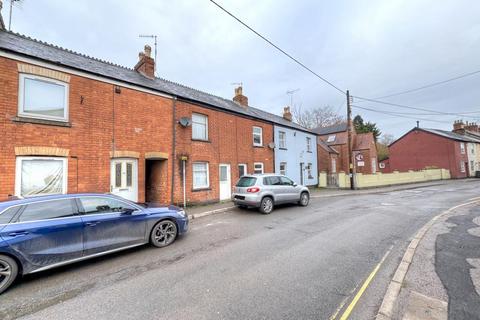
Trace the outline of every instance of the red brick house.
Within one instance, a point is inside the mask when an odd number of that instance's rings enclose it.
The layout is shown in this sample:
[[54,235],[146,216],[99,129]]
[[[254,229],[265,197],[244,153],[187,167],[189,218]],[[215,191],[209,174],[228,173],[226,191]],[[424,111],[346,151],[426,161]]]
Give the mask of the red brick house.
[[[348,141],[347,122],[312,130],[318,134],[318,160],[319,171],[325,171],[328,173],[335,173],[340,171],[349,172],[348,145]],[[356,133],[354,129],[352,133],[352,146],[354,161],[356,172],[367,174],[375,173],[377,170],[377,153],[375,141],[372,133]],[[333,152],[327,151],[323,145],[328,146]],[[328,166],[324,165],[329,162]]]
[[388,162],[390,171],[396,171],[421,170],[430,167],[449,169],[452,178],[464,178],[469,176],[468,154],[467,143],[476,143],[476,141],[468,137],[453,132],[436,129],[429,129],[416,127],[411,130],[389,145],[389,157]]
[[243,173],[274,172],[273,123],[299,130],[306,129],[280,117],[250,106],[240,87],[236,89],[233,100],[224,99],[153,76],[155,65],[147,45],[133,70],[83,55],[0,29],[0,126],[2,134],[0,138],[0,200],[12,195],[24,196],[49,193],[110,192],[140,202],[183,203],[185,193],[186,203],[213,202],[229,198],[232,185]]

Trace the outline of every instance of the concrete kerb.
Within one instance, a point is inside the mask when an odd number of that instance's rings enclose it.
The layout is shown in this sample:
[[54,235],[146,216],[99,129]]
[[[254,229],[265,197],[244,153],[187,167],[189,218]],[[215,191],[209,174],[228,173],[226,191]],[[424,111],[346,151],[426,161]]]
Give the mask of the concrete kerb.
[[419,230],[411,241],[388,287],[379,310],[376,317],[376,320],[391,320],[396,301],[399,295],[405,278],[414,256],[417,247],[420,242],[426,233],[436,221],[442,218],[451,212],[461,207],[471,205],[480,202],[480,197],[469,199],[469,202],[452,207],[436,216],[428,222]]
[[234,206],[228,206],[230,207],[221,208],[213,210],[188,215],[189,219],[196,219],[202,217],[208,216],[210,215],[222,213],[232,209],[236,207]]

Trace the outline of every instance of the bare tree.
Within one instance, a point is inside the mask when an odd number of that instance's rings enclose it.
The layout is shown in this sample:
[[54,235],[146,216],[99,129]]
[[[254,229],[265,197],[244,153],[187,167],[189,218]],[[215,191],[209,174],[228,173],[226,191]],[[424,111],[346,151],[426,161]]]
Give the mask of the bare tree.
[[377,152],[378,160],[380,161],[386,159],[389,155],[389,151],[388,147],[391,143],[395,141],[395,139],[393,135],[387,133],[383,134],[382,134],[378,142],[377,143]]
[[311,129],[319,127],[324,127],[340,123],[346,121],[343,117],[335,112],[331,106],[320,107],[309,109],[303,109],[301,105],[294,106],[292,111],[293,117],[293,121],[299,124],[304,127]]

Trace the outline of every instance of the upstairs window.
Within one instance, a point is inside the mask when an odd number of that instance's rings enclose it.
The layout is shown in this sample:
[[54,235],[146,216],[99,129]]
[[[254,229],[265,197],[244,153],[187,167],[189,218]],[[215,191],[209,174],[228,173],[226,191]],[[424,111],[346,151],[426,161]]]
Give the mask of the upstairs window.
[[253,127],[253,145],[256,146],[263,146],[263,131],[261,127]]
[[193,113],[192,116],[192,139],[197,140],[208,140],[208,117],[205,115]]
[[461,154],[465,154],[465,143],[461,142],[460,144],[460,148]]
[[312,152],[311,139],[310,137],[306,137],[306,146],[307,152]]
[[286,133],[282,131],[280,131],[279,134],[279,148],[281,149],[285,149],[287,148],[286,139]]
[[45,119],[49,120],[68,121],[68,95],[69,87],[67,83],[49,78],[26,74],[20,74],[19,93],[19,116]]

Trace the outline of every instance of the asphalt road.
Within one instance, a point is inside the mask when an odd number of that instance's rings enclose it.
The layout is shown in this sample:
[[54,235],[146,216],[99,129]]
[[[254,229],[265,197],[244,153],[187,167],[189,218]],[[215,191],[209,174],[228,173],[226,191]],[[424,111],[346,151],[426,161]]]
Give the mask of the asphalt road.
[[279,208],[270,215],[261,215],[255,211],[234,209],[228,212],[191,221],[191,231],[171,246],[163,249],[157,249],[147,246],[26,277],[0,297],[0,319],[12,319],[19,317],[32,319],[328,319],[338,311],[338,318],[343,314],[358,290],[386,253],[390,252],[350,315],[350,319],[373,319],[381,303],[384,293],[410,239],[422,225],[441,212],[480,194],[480,180],[461,180],[435,186],[402,191],[312,199],[309,207],[286,206]]

